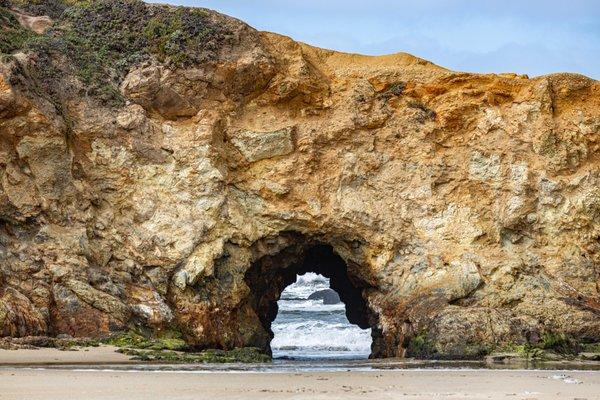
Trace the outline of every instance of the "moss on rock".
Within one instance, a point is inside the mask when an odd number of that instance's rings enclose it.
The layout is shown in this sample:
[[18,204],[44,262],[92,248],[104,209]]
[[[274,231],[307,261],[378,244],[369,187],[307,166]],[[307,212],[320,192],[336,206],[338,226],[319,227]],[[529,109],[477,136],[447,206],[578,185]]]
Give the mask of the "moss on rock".
[[581,351],[583,352],[596,353],[600,353],[600,343],[585,343],[581,345]]
[[422,359],[427,359],[434,358],[438,353],[434,343],[427,337],[427,332],[423,331],[410,339],[406,348],[406,355],[410,357]]
[[199,363],[263,363],[270,362],[271,358],[256,348],[239,348],[228,351],[211,349],[193,353],[158,350],[145,350],[126,348],[121,348],[118,352],[131,356],[133,360],[153,362],[188,363],[192,364]]
[[24,349],[47,348],[53,348],[61,350],[76,350],[80,348],[92,347],[96,347],[101,344],[98,340],[90,338],[58,338],[43,336],[28,336],[30,337],[14,338],[8,337],[0,338],[0,349],[7,349],[11,350]]
[[238,348],[227,351],[223,350],[211,349],[195,352],[191,352],[189,347],[183,339],[180,331],[172,329],[161,333],[158,338],[149,338],[137,332],[124,332],[105,340],[104,343],[118,347],[118,352],[131,356],[133,360],[181,363],[232,363],[236,362],[249,363],[270,362],[271,358],[256,348]]
[[563,333],[546,332],[540,336],[539,342],[535,343],[526,342],[521,344],[509,343],[505,345],[497,347],[492,353],[492,357],[505,356],[527,360],[546,361],[571,360],[576,358],[585,352],[591,353],[600,352],[600,344],[583,344],[571,337]]
[[542,336],[541,341],[538,346],[544,350],[551,350],[559,354],[570,355],[576,355],[581,351],[581,347],[579,342],[568,336],[563,333],[546,332]]
[[180,337],[168,334],[158,338],[148,338],[136,332],[127,332],[112,337],[106,340],[104,343],[123,348],[138,349],[146,349],[159,351],[162,350],[176,350],[181,351],[189,349],[186,342]]
[[456,360],[482,359],[485,356],[490,353],[489,347],[483,343],[471,342],[453,343],[451,346],[440,343],[430,336],[427,331],[423,331],[410,339],[406,346],[406,356],[414,358],[423,359]]

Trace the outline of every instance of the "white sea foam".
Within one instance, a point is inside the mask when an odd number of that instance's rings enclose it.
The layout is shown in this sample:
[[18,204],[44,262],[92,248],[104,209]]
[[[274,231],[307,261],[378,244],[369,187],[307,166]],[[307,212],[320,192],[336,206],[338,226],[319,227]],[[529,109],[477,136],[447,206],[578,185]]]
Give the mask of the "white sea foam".
[[297,277],[297,281],[285,289],[279,302],[279,314],[271,326],[275,336],[271,344],[275,358],[285,356],[296,358],[366,358],[370,352],[371,338],[371,329],[363,330],[357,326],[350,324],[345,315],[345,307],[343,303],[328,305],[323,304],[322,300],[307,300],[308,296],[316,291],[329,288],[329,280],[319,275],[310,273]]
[[348,351],[368,354],[370,350],[370,330],[363,330],[348,323],[344,324],[336,324],[319,321],[307,321],[302,322],[283,324],[279,324],[274,328],[275,337],[271,344],[273,350],[285,349],[288,348],[312,350],[319,349],[335,349],[339,351]]
[[333,304],[323,304],[323,300],[312,300],[292,301],[280,300],[278,303],[279,311],[303,311],[308,313],[313,312],[325,312],[340,311],[345,312],[345,306],[343,303]]
[[297,281],[287,287],[282,294],[282,299],[307,299],[309,295],[318,290],[321,290],[329,288],[329,279],[323,277],[323,276],[313,273],[308,273],[303,275],[297,276]]

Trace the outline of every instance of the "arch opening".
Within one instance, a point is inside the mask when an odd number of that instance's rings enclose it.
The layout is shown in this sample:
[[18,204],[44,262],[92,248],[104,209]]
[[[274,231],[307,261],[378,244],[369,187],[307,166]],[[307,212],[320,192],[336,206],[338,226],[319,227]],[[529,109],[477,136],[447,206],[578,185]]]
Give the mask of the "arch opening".
[[245,275],[245,280],[251,292],[248,299],[249,305],[254,311],[258,317],[265,334],[263,340],[256,340],[267,353],[272,354],[271,342],[274,337],[272,325],[278,314],[279,308],[278,302],[285,288],[296,282],[297,276],[309,273],[318,274],[329,280],[330,288],[337,292],[345,308],[345,316],[350,323],[357,326],[361,329],[371,329],[371,346],[370,357],[378,357],[381,345],[382,337],[378,322],[378,315],[369,308],[366,299],[366,293],[372,286],[359,274],[360,266],[346,263],[344,259],[335,252],[332,246],[321,242],[301,241],[303,242],[285,248],[274,254],[264,256],[253,263]]
[[370,355],[372,342],[371,329],[363,329],[349,322],[346,316],[346,306],[341,300],[337,292],[330,288],[330,280],[319,274],[310,272],[303,275],[298,275],[296,281],[285,288],[278,302],[278,314],[271,326],[274,336],[271,345],[274,358],[309,359],[361,359],[366,358]]

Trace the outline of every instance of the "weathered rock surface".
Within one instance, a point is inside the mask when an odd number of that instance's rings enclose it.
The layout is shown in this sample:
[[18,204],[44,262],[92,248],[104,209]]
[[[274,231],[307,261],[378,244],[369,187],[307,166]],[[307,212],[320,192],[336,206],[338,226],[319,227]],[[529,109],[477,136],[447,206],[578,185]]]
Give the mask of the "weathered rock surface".
[[[138,63],[131,61],[122,78],[114,74],[123,102],[104,102],[103,91],[89,93],[72,57],[60,52],[41,53],[41,45],[16,50],[0,59],[0,335],[97,335],[134,326],[156,331],[178,327],[191,345],[229,349],[240,345],[268,348],[278,295],[300,270],[326,273],[347,307],[350,321],[374,328],[373,356],[402,356],[412,336],[426,335],[442,354],[459,355],[469,347],[489,348],[511,342],[521,343],[546,332],[563,333],[581,341],[600,341],[600,83],[581,75],[561,74],[537,77],[456,73],[404,53],[374,58],[314,48],[275,34],[258,32],[236,20],[204,10],[202,16],[228,31],[210,46],[210,56],[187,58],[187,63],[174,63],[183,54],[170,52],[175,37]],[[188,11],[121,0],[110,3],[134,8],[144,15],[187,15]],[[38,65],[53,66],[59,86],[45,92]],[[36,21],[23,15],[46,10],[3,0],[0,9],[18,8],[20,21]],[[54,27],[36,35],[60,35],[60,10],[48,8]],[[84,17],[92,6],[71,1]],[[104,12],[106,2],[99,1],[94,12]]]

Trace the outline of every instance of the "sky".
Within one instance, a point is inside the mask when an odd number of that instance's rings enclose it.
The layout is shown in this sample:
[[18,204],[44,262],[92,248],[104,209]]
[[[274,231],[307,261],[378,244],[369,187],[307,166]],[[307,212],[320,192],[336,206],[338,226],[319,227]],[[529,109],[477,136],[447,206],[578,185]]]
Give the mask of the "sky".
[[341,51],[374,55],[407,52],[453,70],[473,72],[514,72],[535,76],[558,72],[576,72],[600,80],[600,0],[362,0],[149,0],[155,2],[210,8],[241,19],[257,29],[280,33],[312,45]]

